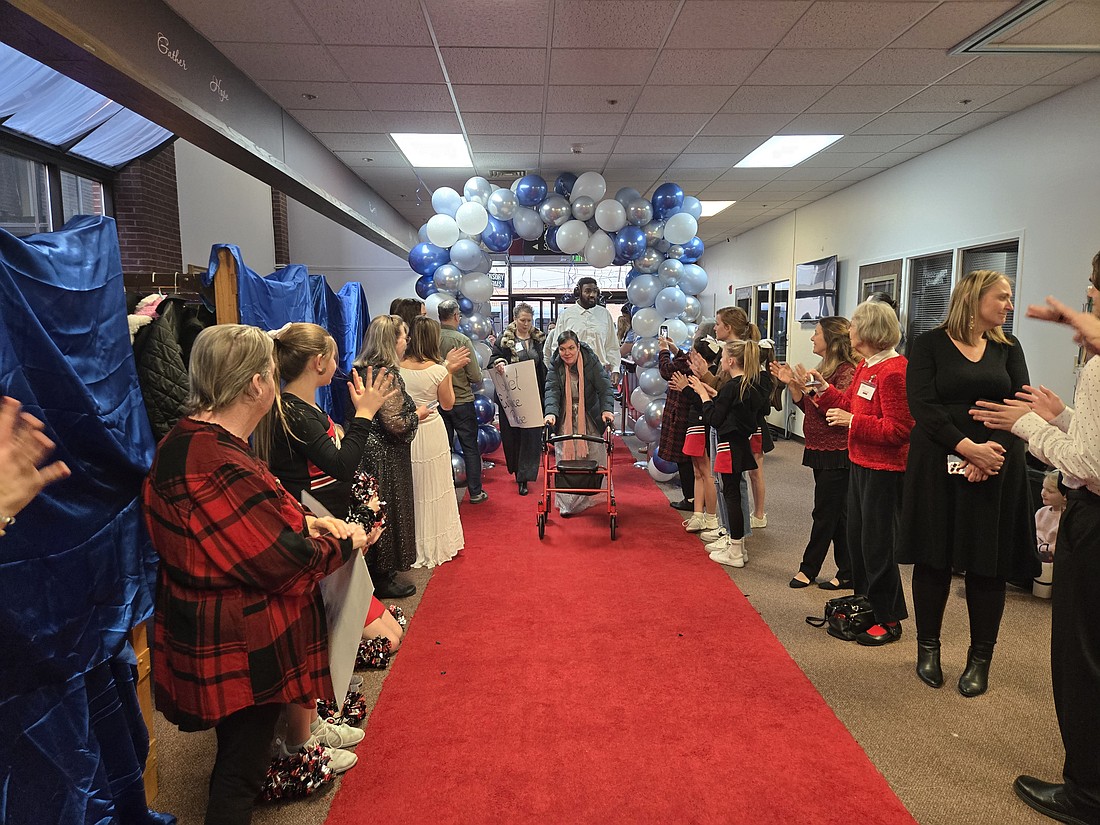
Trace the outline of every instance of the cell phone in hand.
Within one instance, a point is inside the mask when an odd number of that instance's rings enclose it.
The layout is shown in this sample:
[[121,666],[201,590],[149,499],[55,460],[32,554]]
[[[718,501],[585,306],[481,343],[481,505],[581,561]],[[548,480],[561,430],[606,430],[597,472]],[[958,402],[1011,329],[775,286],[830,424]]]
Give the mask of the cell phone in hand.
[[438,407],[440,402],[438,400],[427,403],[426,407],[429,411],[434,410]]
[[822,382],[813,376],[811,374],[807,379],[803,385],[808,388],[813,387],[820,386]]
[[669,333],[669,329],[667,325],[661,325],[659,329],[659,338],[667,338]]

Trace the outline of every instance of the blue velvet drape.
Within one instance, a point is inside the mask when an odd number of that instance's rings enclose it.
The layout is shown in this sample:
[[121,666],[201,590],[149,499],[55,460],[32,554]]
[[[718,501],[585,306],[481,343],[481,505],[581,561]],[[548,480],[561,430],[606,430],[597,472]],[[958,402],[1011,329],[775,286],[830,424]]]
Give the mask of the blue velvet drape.
[[152,615],[156,558],[140,517],[140,487],[155,447],[138,384],[127,326],[121,263],[114,220],[101,217],[76,217],[60,231],[19,240],[0,228],[0,392],[16,399],[41,420],[73,476],[48,488],[21,513],[0,544],[0,812],[0,821],[14,823],[173,823],[175,818],[147,811],[141,778],[149,737],[135,703],[133,652],[127,641],[129,630]]

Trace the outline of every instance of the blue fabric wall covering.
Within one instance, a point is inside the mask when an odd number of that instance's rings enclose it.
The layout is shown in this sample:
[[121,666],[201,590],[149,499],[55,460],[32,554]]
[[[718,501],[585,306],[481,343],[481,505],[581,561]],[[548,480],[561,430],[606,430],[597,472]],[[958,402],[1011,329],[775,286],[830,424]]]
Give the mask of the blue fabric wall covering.
[[59,232],[19,239],[0,229],[0,393],[16,398],[44,423],[73,476],[50,487],[23,511],[4,539],[0,567],[0,634],[6,649],[0,661],[0,817],[8,822],[119,823],[173,822],[174,818],[147,811],[141,777],[148,737],[139,714],[134,715],[133,654],[126,637],[131,629],[152,615],[156,558],[141,520],[139,489],[153,457],[154,443],[139,389],[128,334],[121,264],[114,221],[108,217],[76,217]]

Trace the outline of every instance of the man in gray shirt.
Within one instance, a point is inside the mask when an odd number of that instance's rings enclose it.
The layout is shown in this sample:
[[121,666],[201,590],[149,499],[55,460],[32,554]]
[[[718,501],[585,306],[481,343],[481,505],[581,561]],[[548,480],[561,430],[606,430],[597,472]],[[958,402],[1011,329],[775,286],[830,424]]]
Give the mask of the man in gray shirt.
[[457,302],[453,300],[445,300],[438,305],[438,314],[441,326],[441,354],[445,357],[451,350],[461,347],[469,348],[471,355],[469,363],[460,371],[451,375],[455,398],[454,405],[450,411],[439,410],[447,428],[449,443],[452,447],[456,433],[464,455],[467,482],[471,503],[477,504],[486,501],[489,495],[482,489],[482,463],[478,443],[478,424],[472,387],[481,387],[482,375],[471,340],[458,330],[460,311]]

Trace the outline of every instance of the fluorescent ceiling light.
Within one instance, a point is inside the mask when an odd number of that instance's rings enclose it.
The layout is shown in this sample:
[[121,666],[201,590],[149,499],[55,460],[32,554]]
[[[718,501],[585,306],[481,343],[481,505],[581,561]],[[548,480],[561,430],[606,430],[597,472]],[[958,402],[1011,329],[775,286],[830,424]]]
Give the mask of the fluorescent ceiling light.
[[422,168],[440,167],[451,168],[474,168],[466,142],[461,134],[441,134],[391,133],[390,136],[413,167]]
[[716,215],[735,203],[737,201],[714,201],[704,200],[700,202],[702,206],[701,217],[708,217]]
[[776,136],[771,138],[735,165],[735,168],[764,167],[793,167],[842,138],[844,135],[790,135],[788,136]]

